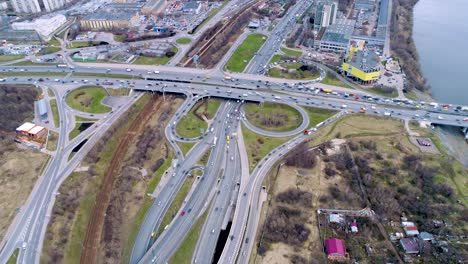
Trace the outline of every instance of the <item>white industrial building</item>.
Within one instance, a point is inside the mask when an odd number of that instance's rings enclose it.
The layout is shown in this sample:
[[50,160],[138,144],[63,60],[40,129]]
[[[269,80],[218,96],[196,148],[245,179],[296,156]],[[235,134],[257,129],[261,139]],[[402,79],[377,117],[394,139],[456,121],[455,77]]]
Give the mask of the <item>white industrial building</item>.
[[49,39],[54,31],[64,24],[67,20],[64,15],[59,14],[51,17],[44,17],[36,19],[32,21],[16,22],[11,24],[14,30],[35,30],[41,37],[45,39]]
[[31,13],[50,12],[54,10],[58,9],[62,7],[66,4],[71,2],[74,0],[11,0],[11,3],[13,8],[15,12],[20,13]]

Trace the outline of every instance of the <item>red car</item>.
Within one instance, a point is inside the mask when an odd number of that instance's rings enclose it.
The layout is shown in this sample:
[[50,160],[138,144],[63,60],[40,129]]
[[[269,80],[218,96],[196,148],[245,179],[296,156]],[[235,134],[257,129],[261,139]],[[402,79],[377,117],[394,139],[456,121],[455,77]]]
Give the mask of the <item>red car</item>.
[[181,214],[181,216],[184,216],[185,215],[185,211],[182,211]]

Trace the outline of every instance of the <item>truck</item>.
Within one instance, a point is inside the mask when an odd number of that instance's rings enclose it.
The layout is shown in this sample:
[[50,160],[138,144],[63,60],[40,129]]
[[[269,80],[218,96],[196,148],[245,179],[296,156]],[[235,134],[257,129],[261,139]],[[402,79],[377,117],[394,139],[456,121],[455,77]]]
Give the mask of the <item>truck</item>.
[[232,79],[231,76],[224,76],[224,80],[231,80]]
[[391,113],[389,112],[384,112],[384,116],[391,116]]
[[213,142],[213,146],[215,146],[217,141],[217,137],[215,135]]
[[66,64],[59,64],[55,66],[58,68],[66,68],[69,66]]
[[332,93],[332,90],[328,89],[327,89],[323,89],[324,94],[325,93],[329,93],[327,94]]
[[310,135],[311,133],[311,131],[309,130],[304,130],[304,135]]
[[1,78],[0,77],[0,82],[5,82],[6,80],[7,79]]

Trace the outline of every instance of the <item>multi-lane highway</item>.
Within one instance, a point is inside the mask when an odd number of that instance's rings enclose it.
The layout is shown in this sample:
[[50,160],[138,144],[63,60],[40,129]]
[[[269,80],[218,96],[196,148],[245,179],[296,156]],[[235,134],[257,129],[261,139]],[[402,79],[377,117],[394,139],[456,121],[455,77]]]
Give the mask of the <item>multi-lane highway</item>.
[[[336,87],[331,91],[325,91],[315,87],[325,76],[323,70],[318,80],[308,81],[280,80],[256,74],[264,72],[273,56],[295,25],[297,20],[312,4],[312,0],[299,0],[285,14],[246,68],[245,73],[224,74],[220,69],[207,70],[166,66],[128,65],[72,62],[69,55],[79,49],[69,50],[63,44],[61,53],[69,67],[29,66],[0,66],[0,73],[5,83],[18,84],[32,84],[50,88],[55,92],[60,119],[58,146],[55,154],[38,180],[30,196],[10,227],[1,245],[0,263],[5,263],[15,248],[21,248],[18,263],[38,263],[45,232],[59,186],[74,169],[104,133],[139,97],[141,91],[185,94],[186,100],[171,119],[165,131],[166,138],[175,151],[174,164],[163,176],[153,203],[140,227],[132,252],[130,263],[166,263],[177,249],[196,221],[206,212],[207,216],[192,258],[193,263],[212,263],[215,249],[221,230],[226,227],[227,221],[232,220],[232,227],[218,263],[248,263],[257,230],[263,199],[266,194],[261,185],[266,174],[285,154],[309,137],[300,132],[308,128],[313,133],[325,125],[351,112],[361,112],[368,115],[393,117],[405,120],[415,120],[436,124],[468,127],[468,113],[463,106],[449,106],[442,104],[384,98],[363,91]],[[72,140],[67,137],[74,125],[75,116],[87,116],[68,107],[64,99],[68,91],[85,84],[105,85],[109,88],[129,87],[133,89],[128,101],[113,109],[113,113],[93,116],[100,120]],[[278,133],[262,130],[249,123],[244,117],[242,105],[244,101],[281,103],[289,105],[298,110],[302,117],[302,124],[293,131]],[[187,114],[197,101],[206,97],[218,97],[224,99],[205,134],[196,138],[184,138],[176,134],[175,127],[182,117]],[[256,133],[271,137],[296,136],[273,150],[250,172],[246,151],[239,123]],[[196,179],[180,210],[159,237],[150,235],[160,229],[162,220],[187,177],[195,168],[202,170],[204,174]],[[197,39],[210,26],[254,2],[237,0],[229,2],[200,30],[191,37]],[[309,116],[303,106],[310,106],[339,110],[338,114],[316,127],[310,127]],[[187,154],[183,154],[176,142],[197,142]],[[86,138],[86,144],[68,161],[71,151]],[[211,152],[206,165],[197,164],[206,151]]]

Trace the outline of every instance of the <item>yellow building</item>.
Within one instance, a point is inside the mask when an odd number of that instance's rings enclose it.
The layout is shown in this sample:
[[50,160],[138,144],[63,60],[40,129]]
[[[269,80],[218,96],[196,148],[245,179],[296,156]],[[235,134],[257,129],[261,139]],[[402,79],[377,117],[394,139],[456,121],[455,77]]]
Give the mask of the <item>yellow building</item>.
[[354,78],[355,80],[364,84],[368,84],[376,82],[380,76],[380,58],[375,52],[371,51],[364,50],[359,50],[355,47],[351,47],[349,53],[348,57],[342,66],[342,70],[346,73],[348,77]]

